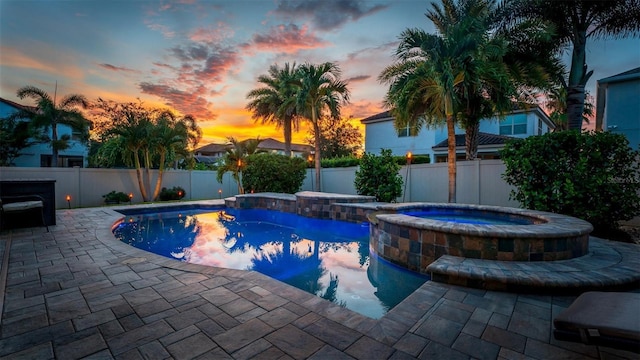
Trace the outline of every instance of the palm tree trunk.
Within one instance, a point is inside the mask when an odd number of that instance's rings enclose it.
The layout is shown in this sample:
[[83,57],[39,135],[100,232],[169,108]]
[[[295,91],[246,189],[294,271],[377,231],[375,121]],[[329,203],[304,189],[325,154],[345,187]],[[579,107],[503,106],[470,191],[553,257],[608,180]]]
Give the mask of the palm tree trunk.
[[[151,164],[150,155],[148,149],[143,150],[145,166],[145,172],[146,176],[144,180],[145,184],[145,188],[150,190],[151,192],[151,174],[150,170],[151,168]],[[152,201],[155,199],[151,199]]]
[[154,201],[158,198],[160,191],[162,183],[164,167],[165,155],[163,151],[160,155],[160,163],[158,171],[158,176],[153,194],[153,201]]
[[58,139],[57,122],[54,120],[52,123],[52,138],[51,140],[52,152],[51,167],[57,167],[60,165],[58,164],[59,152],[57,146],[55,145]]
[[586,57],[586,34],[578,33],[573,41],[573,50],[571,66],[567,91],[567,120],[569,130],[581,130],[584,110],[584,104],[586,96],[585,90],[585,86],[588,80],[591,76],[592,72],[587,72]]
[[136,173],[138,184],[143,200],[143,202],[145,202],[149,201],[148,198],[147,192],[143,182],[141,166],[137,151],[135,151],[133,155],[136,169]]
[[478,140],[479,130],[480,125],[478,121],[474,121],[472,125],[467,125],[465,129],[465,144],[466,160],[475,160],[477,157]]
[[447,128],[448,150],[448,154],[447,158],[448,164],[448,203],[456,203],[456,178],[457,174],[456,159],[456,148],[455,133],[454,120],[453,115],[447,115]]
[[291,153],[292,131],[292,120],[290,116],[286,116],[284,120],[283,129],[284,134],[285,146],[284,155],[288,157],[291,157]]
[[321,180],[320,170],[321,166],[320,151],[320,131],[316,111],[315,106],[312,109],[312,122],[314,127],[315,143],[315,179],[316,177],[315,191],[320,192],[321,190],[320,182]]

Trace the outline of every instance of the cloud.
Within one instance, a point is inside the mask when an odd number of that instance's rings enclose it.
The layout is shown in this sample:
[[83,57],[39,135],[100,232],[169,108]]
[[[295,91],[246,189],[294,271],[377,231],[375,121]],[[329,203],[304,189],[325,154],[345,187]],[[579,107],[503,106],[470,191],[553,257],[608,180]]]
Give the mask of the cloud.
[[263,51],[290,53],[294,53],[303,49],[311,49],[323,47],[328,44],[309,32],[307,26],[300,27],[294,24],[282,25],[272,27],[267,34],[255,34],[252,39],[250,44],[258,50]]
[[[175,109],[184,114],[190,114],[196,117],[197,120],[205,121],[214,119],[217,115],[209,109],[210,103],[200,95],[198,91],[185,91],[176,88],[168,85],[160,84],[155,84],[147,82],[143,82],[138,85],[142,93],[153,95],[164,99],[166,105]],[[205,91],[202,87],[199,91]]]
[[369,80],[367,79],[371,78],[371,75],[357,75],[359,76],[354,76],[347,79],[346,78],[346,82],[350,83],[364,81]]
[[162,33],[165,38],[168,39],[172,39],[175,37],[176,33],[167,26],[155,23],[153,23],[149,21],[145,21],[145,23],[149,29]]
[[194,42],[215,43],[221,42],[234,36],[234,32],[233,29],[223,22],[218,22],[215,28],[198,28],[193,31],[189,34],[189,39]]
[[292,19],[302,17],[310,19],[313,25],[319,29],[324,31],[337,29],[349,21],[356,21],[361,18],[372,14],[388,7],[387,5],[379,5],[367,6],[367,1],[357,0],[280,0],[274,13]]
[[117,66],[105,63],[102,63],[97,65],[108,70],[114,71],[117,72],[136,73],[139,71],[131,69],[130,68],[122,67]]

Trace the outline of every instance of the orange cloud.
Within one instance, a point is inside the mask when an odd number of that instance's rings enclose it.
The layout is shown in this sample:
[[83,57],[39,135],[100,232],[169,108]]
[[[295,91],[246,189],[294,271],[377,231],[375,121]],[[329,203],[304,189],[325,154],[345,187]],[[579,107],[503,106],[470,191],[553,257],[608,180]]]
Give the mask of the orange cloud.
[[307,25],[301,28],[294,24],[286,25],[282,24],[271,28],[267,34],[255,34],[250,43],[245,45],[245,48],[254,48],[260,51],[280,52],[289,53],[294,53],[300,50],[321,48],[329,45],[313,34],[309,33]]

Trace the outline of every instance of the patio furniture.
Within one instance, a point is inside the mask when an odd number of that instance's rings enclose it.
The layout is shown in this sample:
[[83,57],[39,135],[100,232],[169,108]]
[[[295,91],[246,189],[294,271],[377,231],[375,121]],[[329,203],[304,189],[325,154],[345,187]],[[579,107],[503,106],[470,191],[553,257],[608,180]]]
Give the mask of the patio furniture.
[[22,195],[18,196],[4,196],[0,198],[0,229],[1,231],[7,221],[7,217],[20,216],[26,216],[30,214],[33,214],[29,216],[38,216],[38,217],[44,227],[45,226],[49,233],[48,225],[46,223],[44,215],[45,202],[42,196],[36,195]]
[[46,225],[56,225],[56,199],[55,188],[56,180],[52,179],[33,179],[22,178],[18,179],[7,179],[0,181],[0,197],[2,198],[10,196],[24,196],[37,195],[41,196],[44,201],[44,217]]
[[612,292],[587,292],[582,294],[566,309],[554,319],[554,337],[558,340],[577,342],[589,345],[602,346],[640,353],[640,293]]

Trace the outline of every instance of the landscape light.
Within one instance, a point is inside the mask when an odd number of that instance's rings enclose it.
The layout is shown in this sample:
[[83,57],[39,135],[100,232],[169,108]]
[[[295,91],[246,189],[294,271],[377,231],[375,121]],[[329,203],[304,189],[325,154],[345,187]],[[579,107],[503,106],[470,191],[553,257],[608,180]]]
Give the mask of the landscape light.
[[70,195],[66,195],[66,200],[68,203],[68,207],[70,210],[70,205],[71,197]]

